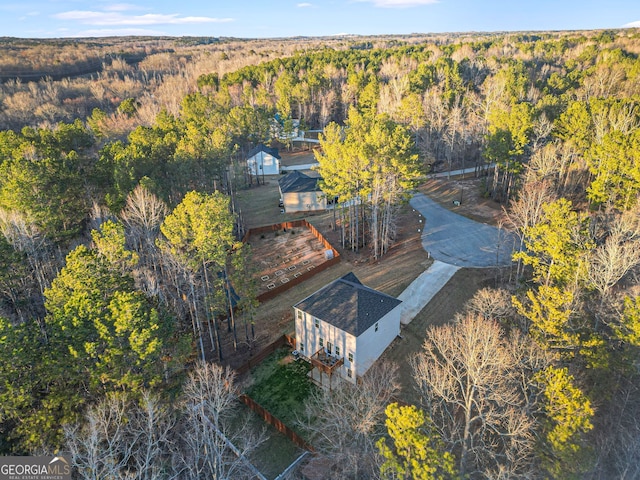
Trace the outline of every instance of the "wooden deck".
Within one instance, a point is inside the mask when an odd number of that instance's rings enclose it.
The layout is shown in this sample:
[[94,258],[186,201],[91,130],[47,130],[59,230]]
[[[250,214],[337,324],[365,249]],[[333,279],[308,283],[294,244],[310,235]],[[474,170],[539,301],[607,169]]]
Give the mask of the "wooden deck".
[[327,354],[323,349],[321,349],[309,358],[309,360],[314,368],[309,372],[309,376],[314,383],[322,387],[331,389],[333,386],[337,385],[344,379],[339,375],[335,375],[336,371],[344,364],[344,358]]

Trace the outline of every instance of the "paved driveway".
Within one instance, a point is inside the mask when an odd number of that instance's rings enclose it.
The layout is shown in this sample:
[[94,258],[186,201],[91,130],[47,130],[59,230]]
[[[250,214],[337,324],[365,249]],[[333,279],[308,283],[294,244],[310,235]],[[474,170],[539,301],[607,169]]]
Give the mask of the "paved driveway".
[[401,316],[400,320],[402,324],[409,324],[413,319],[431,300],[440,290],[453,276],[459,268],[454,265],[448,264],[435,260],[432,265],[413,281],[397,298],[403,302],[401,308]]
[[515,236],[505,230],[500,231],[495,227],[477,222],[447,210],[423,194],[417,193],[409,203],[425,217],[425,223],[422,234],[422,243],[424,248],[435,259],[448,264],[460,267],[489,267],[499,265],[509,265],[511,261],[511,254],[516,243]]

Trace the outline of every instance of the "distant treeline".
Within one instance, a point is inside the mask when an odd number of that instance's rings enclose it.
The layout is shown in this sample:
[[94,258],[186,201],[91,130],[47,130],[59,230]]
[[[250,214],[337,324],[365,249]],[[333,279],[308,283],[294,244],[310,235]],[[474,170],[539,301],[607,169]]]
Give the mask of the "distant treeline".
[[9,80],[19,80],[23,82],[38,81],[48,78],[55,80],[60,80],[64,78],[71,78],[83,75],[98,73],[103,70],[103,61],[99,58],[95,58],[69,65],[62,65],[43,71],[32,72],[23,70],[14,70],[8,71],[3,69],[0,73],[0,82],[5,82]]

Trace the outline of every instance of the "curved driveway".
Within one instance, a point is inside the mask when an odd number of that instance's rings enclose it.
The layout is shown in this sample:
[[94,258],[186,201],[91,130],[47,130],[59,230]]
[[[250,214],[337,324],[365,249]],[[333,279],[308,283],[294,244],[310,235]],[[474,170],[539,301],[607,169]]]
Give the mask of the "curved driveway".
[[510,264],[512,251],[516,243],[514,235],[504,229],[500,230],[495,227],[477,222],[447,210],[423,194],[417,193],[409,203],[425,217],[425,224],[422,234],[422,243],[424,248],[435,259],[448,264],[460,267],[471,267],[479,268]]

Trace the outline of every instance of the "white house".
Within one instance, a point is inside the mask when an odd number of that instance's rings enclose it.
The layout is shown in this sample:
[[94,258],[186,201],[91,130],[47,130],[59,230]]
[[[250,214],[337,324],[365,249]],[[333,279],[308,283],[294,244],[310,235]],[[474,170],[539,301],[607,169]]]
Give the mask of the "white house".
[[313,366],[330,377],[335,374],[353,383],[369,369],[400,332],[400,300],[363,285],[352,272],[327,285],[294,306],[296,348],[300,354],[310,360]]
[[270,175],[278,175],[280,172],[280,163],[281,157],[279,154],[277,149],[268,147],[263,144],[260,144],[248,153],[247,166],[250,174],[255,176]]
[[278,180],[282,205],[287,213],[303,211],[310,211],[325,210],[327,207],[326,196],[322,191],[319,185],[321,178],[318,174],[312,175],[308,175],[299,171],[293,171]]
[[278,113],[270,120],[271,135],[281,141],[301,139],[298,137],[304,137],[304,132],[300,130],[300,119],[282,118]]

